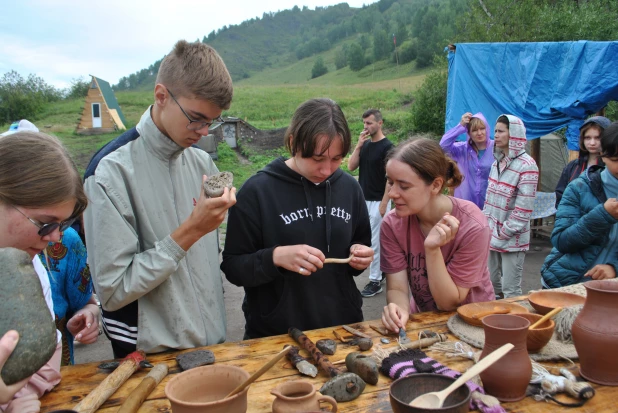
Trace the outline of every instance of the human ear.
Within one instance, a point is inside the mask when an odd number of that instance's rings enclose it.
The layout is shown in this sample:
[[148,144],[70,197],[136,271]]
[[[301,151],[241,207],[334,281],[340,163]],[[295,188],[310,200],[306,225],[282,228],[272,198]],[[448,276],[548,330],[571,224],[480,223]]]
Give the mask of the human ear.
[[161,106],[165,105],[166,101],[168,100],[169,94],[166,87],[164,85],[160,84],[156,84],[155,87],[154,91],[155,103]]

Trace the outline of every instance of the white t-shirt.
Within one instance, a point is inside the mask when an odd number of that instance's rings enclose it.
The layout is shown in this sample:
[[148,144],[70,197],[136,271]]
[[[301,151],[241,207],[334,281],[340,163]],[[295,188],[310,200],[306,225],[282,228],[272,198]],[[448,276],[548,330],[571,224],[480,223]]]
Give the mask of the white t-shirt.
[[[55,315],[53,307],[52,293],[48,273],[41,261],[38,255],[34,257],[32,262],[35,270],[39,278],[43,291],[44,297],[52,318],[52,320],[55,320]],[[60,331],[56,329],[57,335],[57,343],[59,343],[61,339],[62,335]]]

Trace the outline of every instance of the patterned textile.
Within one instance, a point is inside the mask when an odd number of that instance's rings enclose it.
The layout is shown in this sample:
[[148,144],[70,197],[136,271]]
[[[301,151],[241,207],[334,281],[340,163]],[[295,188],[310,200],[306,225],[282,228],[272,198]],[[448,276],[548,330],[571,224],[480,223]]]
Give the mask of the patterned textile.
[[555,204],[556,202],[556,192],[537,192],[534,202],[533,210],[531,215],[531,219],[536,219],[548,217],[554,215],[556,212]]
[[[393,353],[383,360],[380,370],[381,373],[395,380],[396,379],[417,373],[434,373],[444,375],[451,378],[457,378],[461,376],[461,373],[452,370],[426,355],[422,350],[416,349],[408,349]],[[506,413],[503,407],[499,405],[489,407],[476,398],[471,398],[470,405],[471,410],[477,409],[485,413]],[[485,395],[484,388],[471,381],[465,382],[471,392],[478,392]]]
[[56,326],[62,333],[63,350],[62,355],[62,365],[74,365],[73,348],[73,337],[66,327],[67,322],[80,310],[87,304],[92,294],[92,282],[89,268],[86,261],[87,256],[85,247],[76,231],[69,227],[63,234],[58,243],[50,243],[46,249],[51,269],[47,267],[48,263],[44,255],[39,253],[40,258],[50,275],[50,282],[52,289],[52,295]]

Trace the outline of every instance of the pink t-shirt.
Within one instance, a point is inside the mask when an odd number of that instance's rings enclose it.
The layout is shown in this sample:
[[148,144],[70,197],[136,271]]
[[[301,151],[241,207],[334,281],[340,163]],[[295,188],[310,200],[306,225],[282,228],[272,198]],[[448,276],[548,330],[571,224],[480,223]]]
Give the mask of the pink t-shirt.
[[[462,304],[473,302],[482,302],[494,300],[495,296],[487,264],[491,234],[486,218],[480,209],[472,202],[456,198],[449,197],[453,203],[452,215],[460,221],[460,227],[454,240],[441,248],[447,270],[457,286],[470,289],[468,295]],[[428,277],[425,260],[424,237],[421,231],[416,215],[400,218],[393,209],[385,215],[381,226],[380,243],[381,255],[380,262],[382,271],[388,274],[396,273],[407,269],[409,284],[411,293],[410,306],[412,313],[438,310],[429,288]],[[407,233],[409,227],[409,243]]]

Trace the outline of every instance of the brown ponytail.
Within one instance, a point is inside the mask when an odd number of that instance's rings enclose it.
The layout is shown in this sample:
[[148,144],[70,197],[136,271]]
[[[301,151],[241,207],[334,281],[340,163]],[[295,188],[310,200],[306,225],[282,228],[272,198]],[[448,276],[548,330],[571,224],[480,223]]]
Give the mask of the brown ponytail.
[[447,188],[455,188],[460,185],[464,178],[461,174],[456,162],[447,156],[437,142],[433,140],[425,138],[412,138],[401,143],[388,153],[387,161],[393,159],[405,163],[411,167],[428,186],[434,182],[436,178],[443,178],[444,183],[442,189]]

